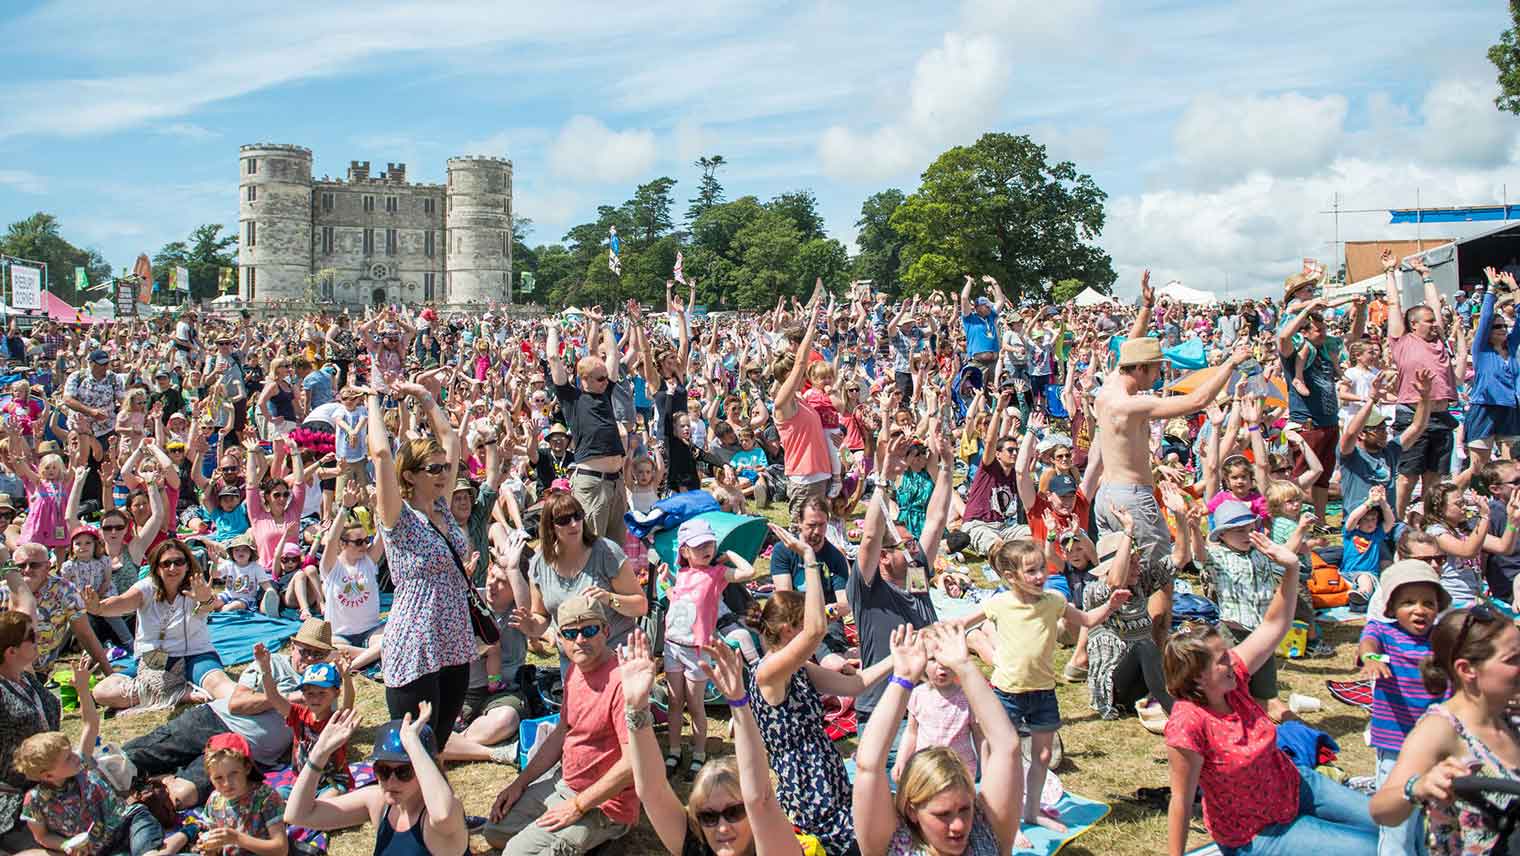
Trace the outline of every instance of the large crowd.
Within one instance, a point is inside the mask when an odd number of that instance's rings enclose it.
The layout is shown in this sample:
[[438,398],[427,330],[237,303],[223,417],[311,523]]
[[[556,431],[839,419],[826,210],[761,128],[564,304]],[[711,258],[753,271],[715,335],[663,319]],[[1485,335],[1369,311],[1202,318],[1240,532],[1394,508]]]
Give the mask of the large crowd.
[[[510,855],[589,853],[646,820],[670,854],[1006,854],[1068,827],[1047,788],[1064,716],[1057,685],[1080,682],[1102,721],[1133,717],[1164,741],[1170,771],[1166,852],[1183,856],[1196,803],[1222,854],[1474,854],[1496,852],[1520,808],[1520,632],[1514,620],[1520,564],[1520,338],[1513,273],[1492,269],[1451,297],[1439,294],[1422,262],[1384,255],[1384,292],[1327,301],[1317,268],[1287,277],[1281,298],[1198,308],[1157,298],[1145,276],[1137,305],[1018,305],[989,277],[967,277],[961,291],[898,299],[858,283],[758,313],[698,315],[693,291],[671,284],[659,313],[634,302],[538,317],[413,307],[295,313],[262,320],[194,312],[93,326],[11,322],[0,348],[0,524],[9,561],[0,616],[0,852],[281,854],[300,850],[296,833],[374,825],[376,854],[467,853],[472,834]],[[1317,768],[1317,736],[1279,696],[1279,649],[1321,658],[1336,653],[1316,610],[1364,623],[1354,656],[1371,695],[1369,737],[1378,762],[1346,783]],[[455,763],[506,764],[495,803],[468,817],[446,774]],[[388,715],[366,760],[351,751],[360,676],[382,682]],[[99,745],[100,718],[176,708],[178,714],[116,748]],[[732,522],[761,513],[775,521],[752,550],[730,537]],[[710,709],[725,709],[732,753],[712,755]],[[238,628],[259,641],[240,674],[225,640]],[[1171,355],[1193,342],[1208,365],[1185,373]],[[65,700],[83,722],[77,741],[58,730]],[[1420,302],[1402,304],[1404,271],[1424,283]],[[835,747],[839,735],[859,732],[852,758]],[[283,791],[264,778],[284,767],[294,778]]]

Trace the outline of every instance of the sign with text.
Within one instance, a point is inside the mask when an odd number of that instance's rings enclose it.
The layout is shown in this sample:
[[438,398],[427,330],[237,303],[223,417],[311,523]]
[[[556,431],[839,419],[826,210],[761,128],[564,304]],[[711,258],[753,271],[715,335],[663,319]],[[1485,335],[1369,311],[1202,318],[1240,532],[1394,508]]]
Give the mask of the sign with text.
[[42,273],[40,269],[12,263],[10,267],[11,275],[11,307],[20,310],[42,310]]
[[114,283],[115,290],[114,294],[116,317],[121,318],[127,318],[135,316],[138,302],[137,297],[137,289],[135,283],[129,280],[118,279]]

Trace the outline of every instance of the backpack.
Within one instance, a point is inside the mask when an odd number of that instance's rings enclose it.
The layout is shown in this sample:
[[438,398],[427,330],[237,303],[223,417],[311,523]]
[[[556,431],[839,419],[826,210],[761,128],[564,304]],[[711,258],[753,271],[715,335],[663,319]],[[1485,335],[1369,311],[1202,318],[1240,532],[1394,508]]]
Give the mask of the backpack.
[[1341,575],[1337,567],[1326,562],[1318,555],[1314,554],[1311,561],[1312,571],[1305,583],[1315,609],[1327,609],[1347,605],[1352,586]]

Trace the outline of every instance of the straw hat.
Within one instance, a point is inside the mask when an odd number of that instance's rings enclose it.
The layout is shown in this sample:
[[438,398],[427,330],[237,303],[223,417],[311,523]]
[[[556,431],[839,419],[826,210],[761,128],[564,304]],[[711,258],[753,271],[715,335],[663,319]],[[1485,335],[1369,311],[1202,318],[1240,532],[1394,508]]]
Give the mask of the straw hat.
[[1160,340],[1147,336],[1127,340],[1120,345],[1118,366],[1125,367],[1149,364],[1164,361]]

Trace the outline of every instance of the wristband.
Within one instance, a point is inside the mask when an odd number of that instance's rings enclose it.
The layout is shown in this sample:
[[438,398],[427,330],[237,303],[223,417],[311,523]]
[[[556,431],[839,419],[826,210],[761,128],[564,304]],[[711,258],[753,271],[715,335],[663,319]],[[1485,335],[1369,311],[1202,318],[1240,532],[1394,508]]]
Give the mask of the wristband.
[[1260,433],[1261,429],[1259,425],[1250,425],[1247,429],[1249,433]]
[[1403,796],[1407,802],[1414,804],[1419,801],[1414,794],[1414,789],[1421,776],[1417,773],[1408,779],[1403,789]]
[[915,688],[915,684],[907,679],[897,675],[893,675],[890,679],[890,683],[897,685],[911,692]]
[[731,708],[740,708],[749,706],[751,699],[747,691],[745,695],[738,699],[727,700],[727,705]]
[[1369,653],[1361,656],[1363,660],[1387,664],[1391,661],[1387,655],[1379,653]]

